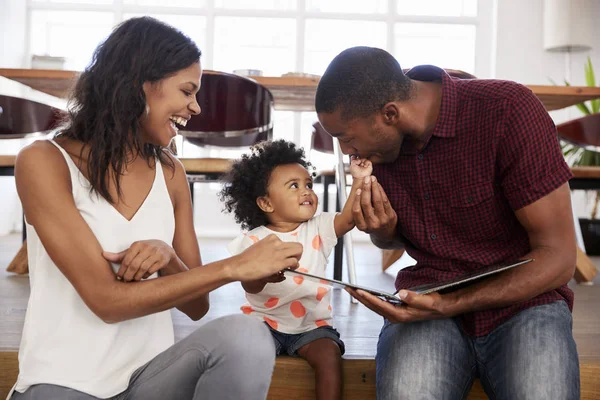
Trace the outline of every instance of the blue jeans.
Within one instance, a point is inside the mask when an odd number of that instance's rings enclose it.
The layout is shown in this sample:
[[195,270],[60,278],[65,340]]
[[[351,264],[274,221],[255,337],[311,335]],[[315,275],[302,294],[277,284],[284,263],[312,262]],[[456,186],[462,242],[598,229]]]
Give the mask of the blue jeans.
[[560,301],[527,309],[514,316],[486,336],[477,338],[466,336],[459,327],[458,321],[450,319],[398,324],[385,323],[380,334],[376,359],[376,368],[377,400],[393,399],[465,399],[474,380],[478,377],[490,399],[522,400],[537,399],[563,400],[580,398],[579,362],[575,343],[572,334],[572,316],[565,302]]

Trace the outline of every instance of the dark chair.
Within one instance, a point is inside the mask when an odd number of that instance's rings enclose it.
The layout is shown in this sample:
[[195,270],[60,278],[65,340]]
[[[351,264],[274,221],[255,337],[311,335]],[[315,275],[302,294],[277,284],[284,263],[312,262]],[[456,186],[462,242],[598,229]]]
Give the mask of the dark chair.
[[[60,124],[66,113],[66,102],[62,100],[30,88],[22,84],[0,76],[0,140],[21,139],[36,137],[43,137]],[[28,272],[25,222],[23,220],[23,245],[7,268],[8,272],[24,273]],[[14,176],[15,155],[1,155],[0,160],[0,176]]]
[[580,118],[576,119],[557,125],[557,130],[559,138],[574,145],[593,151],[600,152],[600,114],[591,114]]
[[[582,148],[596,152],[600,152],[600,114],[592,114],[557,125],[557,130],[559,138],[569,143]],[[581,226],[573,208],[573,215],[578,245],[581,250],[578,250],[576,269],[574,277],[578,283],[591,282],[597,274],[597,270],[595,266],[586,255],[586,249]],[[571,190],[600,190],[600,167],[596,166],[587,166],[583,167],[572,167],[573,177],[569,183]],[[588,229],[593,230],[594,226],[589,226]]]
[[[348,167],[344,162],[343,155],[337,141],[334,142],[331,136],[327,133],[319,122],[314,122],[311,139],[311,150],[333,155],[335,160],[333,170],[318,171],[318,176],[317,181],[323,184],[324,192],[323,211],[329,211],[329,185],[336,183],[336,211],[340,211],[347,200],[347,194],[345,189],[347,185],[346,178],[348,171]],[[356,284],[356,275],[353,248],[353,243],[351,232],[349,232],[339,239],[334,251],[334,270],[333,277],[338,280],[342,280],[343,253],[345,247],[348,272],[348,278],[351,283]],[[351,301],[355,302],[354,297]]]
[[[204,70],[201,80],[201,88],[196,97],[201,109],[201,114],[194,116],[188,121],[187,126],[178,132],[184,137],[184,147],[186,142],[198,146],[213,146],[229,148],[247,148],[262,141],[271,140],[273,129],[272,115],[273,107],[273,97],[270,91],[252,79],[232,74],[215,71]],[[219,158],[182,158],[187,174],[193,196],[193,184],[197,182],[212,181],[217,180],[229,170],[231,160]]]

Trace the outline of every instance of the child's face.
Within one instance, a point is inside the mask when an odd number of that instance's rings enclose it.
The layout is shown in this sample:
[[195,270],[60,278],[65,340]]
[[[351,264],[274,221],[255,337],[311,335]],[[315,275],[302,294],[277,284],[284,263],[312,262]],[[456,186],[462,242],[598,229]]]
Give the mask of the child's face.
[[299,164],[278,165],[272,172],[267,189],[267,195],[258,200],[258,204],[267,214],[268,219],[271,223],[282,222],[303,222],[308,220],[313,217],[316,212],[318,204],[318,199],[313,190],[313,184],[312,179],[307,170]]

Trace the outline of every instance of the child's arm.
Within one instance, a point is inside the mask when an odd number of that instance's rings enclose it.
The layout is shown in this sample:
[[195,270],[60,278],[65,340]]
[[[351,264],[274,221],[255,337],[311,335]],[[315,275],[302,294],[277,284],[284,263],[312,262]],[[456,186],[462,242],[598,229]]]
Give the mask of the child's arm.
[[370,178],[372,171],[372,163],[367,159],[362,159],[352,158],[350,166],[350,171],[353,178],[353,182],[350,193],[344,206],[342,212],[336,215],[334,221],[334,225],[336,236],[339,238],[354,228],[355,224],[352,213],[352,205],[356,196],[356,192],[363,184],[366,177]]

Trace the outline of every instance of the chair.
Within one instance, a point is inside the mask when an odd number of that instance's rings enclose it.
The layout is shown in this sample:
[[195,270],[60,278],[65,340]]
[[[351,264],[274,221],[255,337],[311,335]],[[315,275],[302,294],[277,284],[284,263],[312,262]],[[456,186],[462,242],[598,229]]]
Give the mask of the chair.
[[[559,138],[567,142],[591,151],[600,152],[600,114],[592,114],[557,125],[557,130]],[[580,224],[573,208],[573,215],[577,241],[578,243],[578,252],[576,268],[574,277],[578,283],[584,283],[591,282],[598,272],[597,269],[586,254],[586,249]],[[600,167],[594,166],[586,167],[573,167],[572,170],[574,177],[569,183],[572,190],[600,190]]]
[[[192,116],[186,127],[179,131],[185,142],[198,146],[214,146],[228,148],[245,148],[265,140],[271,140],[273,129],[272,115],[273,105],[273,97],[270,91],[253,80],[240,76],[216,71],[204,70],[201,80],[201,88],[196,97],[197,101],[201,108],[201,114]],[[186,168],[193,200],[193,183],[218,180],[223,175],[229,171],[232,160],[220,158],[182,158],[181,160]]]
[[[59,125],[65,114],[66,102],[44,93],[38,92],[22,84],[0,77],[0,140],[13,139],[23,139],[43,136]],[[20,250],[8,266],[7,271],[21,274],[28,273],[26,232],[24,219],[22,232],[23,244]],[[15,155],[2,155],[0,159],[0,176],[14,176],[14,169]]]
[[[327,170],[318,172],[318,179],[323,184],[324,192],[323,211],[328,211],[329,207],[329,192],[328,188],[330,184],[336,183],[336,211],[340,211],[343,207],[347,200],[346,186],[347,186],[346,178],[348,170],[344,161],[343,156],[338,142],[333,140],[333,138],[327,133],[319,122],[314,122],[311,140],[311,150],[334,155],[335,160],[335,166],[334,170]],[[342,280],[343,250],[345,246],[349,282],[356,285],[356,276],[352,237],[350,231],[343,237],[339,238],[334,251],[334,279],[338,280]],[[354,297],[351,301],[355,302]]]

